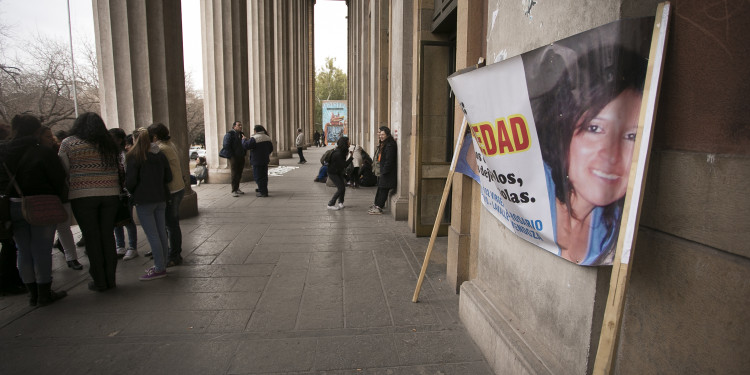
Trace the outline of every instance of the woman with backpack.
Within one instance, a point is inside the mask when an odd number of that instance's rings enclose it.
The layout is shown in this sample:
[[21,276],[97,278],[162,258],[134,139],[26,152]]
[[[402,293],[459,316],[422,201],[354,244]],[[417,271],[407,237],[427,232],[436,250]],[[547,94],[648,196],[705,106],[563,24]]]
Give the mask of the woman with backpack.
[[[328,178],[334,183],[337,188],[336,192],[328,203],[327,210],[339,210],[344,208],[344,200],[346,187],[344,173],[346,166],[346,162],[349,152],[349,141],[348,137],[341,137],[337,142],[336,147],[331,154],[328,169]],[[338,204],[336,203],[338,199]]]

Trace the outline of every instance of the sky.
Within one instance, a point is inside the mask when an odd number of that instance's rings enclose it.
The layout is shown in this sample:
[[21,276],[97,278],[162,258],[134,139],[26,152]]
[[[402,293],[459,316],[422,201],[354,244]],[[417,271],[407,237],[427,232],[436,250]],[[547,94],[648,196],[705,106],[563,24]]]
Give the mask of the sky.
[[[24,45],[38,35],[44,36],[63,41],[68,45],[69,41],[67,4],[67,0],[0,0],[0,25],[5,26],[8,37],[2,43],[2,59],[24,59]],[[347,72],[347,9],[345,1],[333,1],[317,0],[315,8],[315,65],[317,71],[323,64],[325,57],[335,57],[335,66]],[[185,71],[192,76],[194,86],[199,90],[203,89],[201,44],[193,41],[201,41],[200,20],[200,0],[182,0],[183,24],[183,45],[185,65]],[[92,0],[70,0],[70,15],[75,56],[83,56],[81,44],[87,40],[93,47],[94,39]]]

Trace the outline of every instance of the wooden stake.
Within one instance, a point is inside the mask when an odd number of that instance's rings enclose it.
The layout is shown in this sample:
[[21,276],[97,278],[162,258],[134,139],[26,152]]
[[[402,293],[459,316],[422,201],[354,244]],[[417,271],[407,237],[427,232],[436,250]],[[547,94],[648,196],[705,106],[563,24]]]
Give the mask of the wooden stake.
[[460,151],[463,145],[467,123],[466,117],[464,117],[454,151],[449,172],[443,192],[428,246],[413,297],[412,302],[416,303],[418,298],[431,254],[445,208],[448,196],[452,186],[452,180]]
[[624,207],[630,207],[623,214],[612,272],[607,303],[605,310],[597,354],[594,364],[593,375],[605,375],[611,372],[614,355],[621,323],[626,292],[630,274],[631,254],[636,238],[640,215],[644,185],[643,181],[647,173],[653,124],[656,117],[656,105],[658,101],[667,35],[670,7],[669,1],[658,4],[650,50],[648,66],[635,145],[631,165],[629,183]]

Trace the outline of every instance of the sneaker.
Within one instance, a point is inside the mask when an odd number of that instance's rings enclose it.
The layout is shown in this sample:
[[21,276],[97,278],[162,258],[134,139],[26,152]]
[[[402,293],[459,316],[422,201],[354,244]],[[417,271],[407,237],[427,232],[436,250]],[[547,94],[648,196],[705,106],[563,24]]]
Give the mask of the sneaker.
[[166,269],[161,271],[157,271],[155,267],[152,267],[147,270],[145,274],[138,278],[142,281],[147,281],[166,277],[167,273]]
[[326,207],[328,208],[326,209],[331,210],[338,210],[340,209],[338,205],[334,205],[332,206],[330,205]]
[[152,251],[149,251],[144,254],[147,257],[152,257],[153,255]]
[[376,206],[373,206],[368,212],[368,214],[373,215],[379,215],[383,213],[382,209]]
[[239,197],[239,193],[237,191],[233,191],[235,192],[232,192],[232,196],[235,197]]
[[123,247],[119,247],[116,249],[116,253],[119,258],[122,258],[126,253],[126,249]]
[[238,188],[235,192],[239,194],[240,194],[244,195],[245,193]]
[[343,202],[339,202],[341,203],[338,203],[338,207],[339,209],[343,209],[345,207]]
[[132,248],[128,248],[125,255],[123,258],[123,260],[130,260],[135,258],[138,257],[138,254],[136,250]]

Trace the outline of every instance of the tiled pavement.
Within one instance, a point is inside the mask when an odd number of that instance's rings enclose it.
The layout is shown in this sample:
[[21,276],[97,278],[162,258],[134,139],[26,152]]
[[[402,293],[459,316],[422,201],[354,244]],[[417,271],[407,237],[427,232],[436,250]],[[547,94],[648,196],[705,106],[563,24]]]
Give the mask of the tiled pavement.
[[[280,165],[293,168],[281,176],[270,176],[269,198],[255,198],[253,182],[240,185],[247,195],[231,198],[229,185],[205,184],[197,188],[200,215],[182,221],[184,265],[170,268],[168,278],[146,282],[137,279],[152,262],[143,256],[149,247],[139,227],[139,258],[117,264],[118,289],[100,294],[87,290],[88,272],[68,269],[61,254],[54,251],[54,288],[67,290],[70,296],[44,308],[28,308],[26,296],[0,297],[0,374],[279,374],[490,374],[489,367],[458,319],[458,297],[444,281],[446,238],[438,238],[418,304],[410,302],[429,238],[416,238],[403,222],[395,222],[390,215],[367,215],[375,188],[347,189],[345,210],[327,211],[325,205],[335,189],[313,181],[323,149],[307,149],[308,164],[298,166],[296,158],[283,160]],[[88,268],[84,255],[81,261]]]

